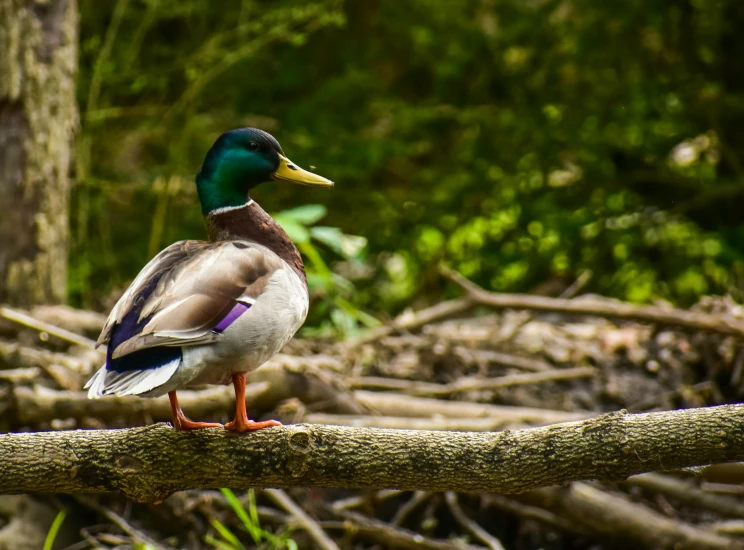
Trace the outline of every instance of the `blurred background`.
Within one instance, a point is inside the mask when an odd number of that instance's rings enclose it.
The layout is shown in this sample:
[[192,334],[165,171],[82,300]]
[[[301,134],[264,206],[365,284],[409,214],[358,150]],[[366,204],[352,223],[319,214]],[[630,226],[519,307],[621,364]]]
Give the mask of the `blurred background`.
[[[168,403],[155,400],[99,400],[94,412],[81,387],[104,359],[92,347],[109,310],[149,258],[174,241],[206,237],[193,179],[213,141],[227,129],[254,125],[275,135],[291,160],[336,182],[332,192],[267,182],[251,195],[284,226],[305,257],[313,304],[300,336],[250,379],[250,415],[290,422],[444,430],[496,431],[578,420],[623,408],[640,412],[740,402],[744,399],[744,215],[744,3],[734,0],[405,0],[0,0],[0,432],[140,426],[170,419]],[[271,492],[190,491],[176,494],[157,507],[119,497],[0,497],[0,549],[37,549],[45,535],[55,548],[444,548],[517,549],[584,550],[741,548],[744,543],[744,469],[692,481],[681,474],[545,489],[512,496],[443,494],[430,492],[295,490],[280,498]],[[490,291],[584,298],[593,293],[600,315],[493,309],[453,300],[446,309],[426,309],[464,294],[441,274],[445,265]],[[235,401],[229,388],[193,391],[185,411],[201,420],[229,420]],[[334,545],[310,540],[290,496],[335,539]],[[658,315],[613,319],[614,299],[656,306]],[[682,327],[669,327],[669,303],[698,318]]]
[[404,307],[433,303],[447,292],[436,267],[443,261],[489,289],[557,294],[585,271],[593,274],[585,290],[636,302],[664,299],[687,306],[709,292],[741,296],[744,273],[740,243],[744,229],[739,202],[744,194],[744,69],[742,65],[744,6],[732,1],[591,2],[579,0],[366,1],[225,1],[121,0],[109,2],[80,1],[78,66],[75,82],[79,120],[74,149],[66,300],[76,306],[105,310],[150,257],[172,241],[205,235],[192,178],[217,135],[234,127],[256,126],[273,133],[293,160],[338,182],[332,193],[267,183],[253,196],[271,213],[290,211],[279,219],[304,246],[316,300],[307,326],[313,330],[348,333],[400,312]]

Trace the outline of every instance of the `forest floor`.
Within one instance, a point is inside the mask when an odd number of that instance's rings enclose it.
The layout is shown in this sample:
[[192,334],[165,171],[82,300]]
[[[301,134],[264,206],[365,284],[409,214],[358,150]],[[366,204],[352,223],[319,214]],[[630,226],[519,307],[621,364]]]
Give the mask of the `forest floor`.
[[[523,428],[584,419],[611,411],[644,412],[739,402],[744,388],[744,351],[734,329],[744,316],[742,308],[727,298],[705,297],[676,322],[651,322],[653,315],[618,314],[620,303],[592,295],[561,300],[568,308],[493,309],[483,302],[452,301],[418,313],[407,313],[389,325],[347,342],[293,339],[279,355],[249,377],[249,413],[255,418],[276,418],[282,421],[414,429],[487,431]],[[371,549],[400,548],[436,549],[595,550],[629,548],[740,548],[744,543],[744,468],[737,464],[692,472],[645,474],[617,483],[583,482],[516,495],[310,489],[288,491],[257,489],[247,493],[211,490],[178,492],[158,505],[134,503],[121,496],[0,496],[0,549],[41,548],[54,518],[66,511],[53,548],[274,548]],[[90,348],[105,318],[98,314],[51,306],[22,312],[0,307],[0,432],[137,426],[170,419],[167,401],[131,398],[88,401],[81,387],[102,361],[101,353]],[[231,387],[186,391],[181,399],[185,412],[194,419],[228,421],[234,406]],[[662,319],[676,312],[661,303],[650,310]],[[591,304],[592,316],[581,312],[584,304]]]

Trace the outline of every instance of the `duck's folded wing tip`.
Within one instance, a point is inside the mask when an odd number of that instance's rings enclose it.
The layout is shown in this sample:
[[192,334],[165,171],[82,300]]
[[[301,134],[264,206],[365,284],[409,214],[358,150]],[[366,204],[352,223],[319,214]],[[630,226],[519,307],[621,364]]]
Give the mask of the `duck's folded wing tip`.
[[88,399],[95,399],[111,395],[115,396],[138,395],[147,393],[166,383],[173,375],[181,363],[181,356],[159,366],[144,369],[130,370],[119,372],[107,369],[105,365],[94,374],[83,388],[88,390]]

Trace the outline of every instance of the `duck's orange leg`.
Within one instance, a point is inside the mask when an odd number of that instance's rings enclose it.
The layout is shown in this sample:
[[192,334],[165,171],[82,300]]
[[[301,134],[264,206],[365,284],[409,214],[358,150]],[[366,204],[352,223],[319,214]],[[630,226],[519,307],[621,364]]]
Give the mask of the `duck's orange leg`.
[[176,391],[171,391],[168,394],[172,410],[173,418],[173,425],[176,430],[193,430],[205,428],[222,427],[223,424],[206,422],[195,422],[187,419],[181,409],[177,399]]
[[236,432],[241,432],[253,431],[269,427],[280,426],[283,424],[275,420],[271,420],[256,422],[249,419],[247,415],[245,399],[246,379],[246,373],[237,373],[232,375],[232,379],[235,391],[236,399],[236,412],[235,419],[225,424],[226,429]]

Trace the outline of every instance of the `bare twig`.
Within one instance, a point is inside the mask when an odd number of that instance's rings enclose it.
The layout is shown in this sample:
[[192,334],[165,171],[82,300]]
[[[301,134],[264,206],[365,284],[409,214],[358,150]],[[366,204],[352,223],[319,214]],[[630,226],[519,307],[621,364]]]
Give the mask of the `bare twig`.
[[0,370],[0,380],[10,382],[14,384],[23,383],[27,383],[37,381],[42,374],[42,370],[34,367],[28,368],[18,368],[14,369]]
[[690,482],[668,476],[656,474],[645,474],[629,478],[626,483],[648,490],[670,496],[684,503],[694,507],[707,509],[731,517],[744,518],[744,504],[734,498],[712,494],[700,489]]
[[414,492],[410,499],[400,506],[396,512],[390,523],[395,526],[400,526],[410,513],[423,503],[429,499],[433,493],[428,491],[414,491]]
[[340,550],[336,543],[328,536],[318,524],[283,491],[279,489],[268,489],[263,492],[279,506],[294,517],[298,525],[302,527],[318,545],[322,550]]
[[165,547],[141,531],[137,529],[122,517],[111,510],[89,498],[77,496],[76,500],[85,506],[95,511],[105,517],[119,528],[125,533],[130,536],[132,540],[138,544],[157,550],[165,550]]
[[21,345],[17,343],[0,341],[0,360],[14,365],[26,367],[47,367],[58,365],[78,374],[89,374],[103,362],[103,356],[97,352],[86,350],[82,355],[74,355],[49,351],[44,349]]
[[463,313],[473,307],[476,304],[468,298],[460,299],[441,302],[431,307],[415,312],[407,312],[398,317],[390,324],[368,331],[358,338],[352,339],[344,343],[344,346],[351,348],[366,343],[372,342],[389,335],[400,330],[413,330],[427,324]]
[[458,523],[475,537],[488,546],[489,550],[505,550],[500,541],[489,533],[474,521],[467,516],[462,509],[459,504],[456,493],[449,491],[445,493],[445,501],[453,516]]
[[346,511],[335,512],[346,521],[338,526],[343,528],[351,535],[360,535],[373,540],[381,544],[386,548],[398,548],[414,550],[484,550],[483,547],[463,544],[456,544],[452,542],[432,539],[411,531],[394,526],[358,513]]
[[469,357],[478,362],[495,363],[504,366],[532,372],[539,372],[552,370],[555,367],[546,361],[539,359],[532,358],[501,352],[489,350],[472,349],[461,346],[454,347],[454,352],[463,357]]
[[681,550],[741,550],[744,545],[730,538],[718,534],[710,530],[667,517],[641,504],[635,503],[619,495],[608,493],[584,483],[574,483],[568,488],[553,488],[534,491],[517,498],[545,506],[594,534],[635,541],[649,548],[673,548]]
[[78,309],[63,305],[43,305],[32,308],[30,315],[34,318],[40,321],[62,328],[77,334],[82,333],[93,333],[98,334],[102,329],[106,320],[106,315],[90,311]]
[[460,418],[485,418],[497,421],[531,424],[547,424],[586,419],[596,414],[592,413],[571,412],[523,407],[517,407],[468,402],[464,401],[447,401],[443,400],[410,396],[398,393],[358,390],[353,393],[359,402],[373,411],[385,416],[416,417],[424,418],[435,417]]
[[535,373],[508,375],[496,378],[485,379],[481,378],[464,378],[448,384],[438,384],[391,378],[375,377],[364,377],[354,378],[347,381],[351,388],[372,388],[390,390],[400,390],[413,395],[422,395],[445,396],[453,393],[475,391],[486,391],[516,386],[557,381],[570,380],[594,376],[597,370],[592,367],[578,367],[567,369],[554,369]]
[[744,520],[728,520],[726,521],[716,522],[709,525],[708,528],[712,531],[718,534],[727,536],[740,538],[744,537]]
[[95,349],[95,342],[90,339],[53,325],[39,320],[25,313],[4,306],[0,306],[0,316],[8,320],[38,331],[43,332],[74,344],[91,349]]
[[386,489],[384,490],[376,491],[371,496],[366,492],[362,495],[349,497],[335,501],[331,506],[336,510],[347,510],[364,506],[367,502],[381,502],[394,497],[402,493],[403,491],[392,489]]
[[490,494],[485,496],[485,505],[492,506],[510,514],[544,523],[558,529],[569,532],[574,532],[583,534],[585,530],[578,525],[570,521],[564,517],[537,506],[533,506],[520,502],[516,499],[500,495]]
[[572,298],[578,294],[586,285],[591,279],[594,273],[590,270],[585,270],[579,275],[575,281],[560,294],[559,298]]
[[679,309],[631,304],[612,300],[603,300],[583,298],[572,299],[554,298],[532,295],[499,293],[487,291],[468,280],[460,274],[448,269],[443,269],[444,275],[460,286],[468,293],[468,297],[475,302],[499,309],[519,309],[583,315],[592,315],[676,326],[740,337],[744,337],[744,322],[731,317]]

